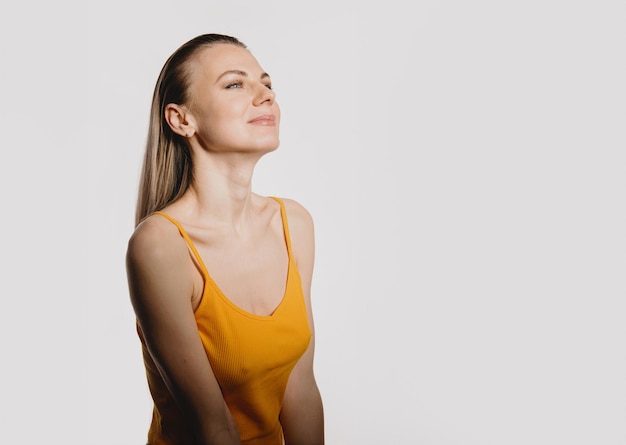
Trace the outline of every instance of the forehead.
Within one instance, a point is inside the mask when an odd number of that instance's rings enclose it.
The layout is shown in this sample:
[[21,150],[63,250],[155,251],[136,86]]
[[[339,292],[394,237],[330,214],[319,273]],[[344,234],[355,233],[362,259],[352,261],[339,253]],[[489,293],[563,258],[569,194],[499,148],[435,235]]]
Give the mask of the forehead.
[[263,71],[255,57],[245,48],[230,44],[215,44],[215,45],[202,49],[198,52],[192,67],[195,75],[202,75],[214,80],[218,78],[222,73],[232,70],[239,70],[247,72],[251,76],[256,76]]

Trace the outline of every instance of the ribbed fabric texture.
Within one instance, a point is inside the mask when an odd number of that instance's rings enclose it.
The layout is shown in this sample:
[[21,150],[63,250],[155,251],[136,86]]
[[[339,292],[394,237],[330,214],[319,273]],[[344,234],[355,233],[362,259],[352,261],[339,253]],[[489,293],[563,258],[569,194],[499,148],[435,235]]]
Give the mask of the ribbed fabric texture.
[[[286,290],[281,302],[272,314],[267,316],[256,315],[239,308],[226,297],[209,275],[205,265],[188,235],[179,223],[164,213],[157,212],[175,224],[193,252],[202,272],[205,282],[202,299],[195,313],[199,334],[214,372],[222,390],[223,395],[240,431],[242,444],[249,445],[282,445],[282,431],[279,421],[279,416],[285,389],[291,371],[308,346],[311,334],[308,322],[300,276],[293,258],[287,218],[284,204],[279,198],[274,198],[280,205],[284,232],[289,258]],[[148,435],[148,445],[180,445],[192,443],[188,425],[165,384],[144,345],[143,352],[149,388],[154,402],[153,416]],[[145,340],[138,329],[142,345]]]

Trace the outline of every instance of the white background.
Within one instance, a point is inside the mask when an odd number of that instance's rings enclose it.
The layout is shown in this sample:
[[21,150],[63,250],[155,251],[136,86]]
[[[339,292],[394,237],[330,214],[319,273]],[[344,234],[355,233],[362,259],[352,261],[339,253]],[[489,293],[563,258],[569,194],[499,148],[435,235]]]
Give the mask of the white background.
[[253,183],[257,193],[295,198],[308,208],[316,221],[317,255],[313,294],[317,333],[316,374],[325,405],[327,445],[588,445],[626,445],[625,203],[626,5],[623,1],[465,1],[368,2],[112,1],[3,6],[2,36],[3,161],[0,165],[3,198],[0,339],[3,356],[0,406],[2,443],[25,444],[137,445],[145,443],[151,406],[126,286],[123,254],[132,229],[136,192],[153,85],[166,58],[183,42],[206,31],[232,34],[243,40],[271,75],[282,110],[281,147],[259,163]]

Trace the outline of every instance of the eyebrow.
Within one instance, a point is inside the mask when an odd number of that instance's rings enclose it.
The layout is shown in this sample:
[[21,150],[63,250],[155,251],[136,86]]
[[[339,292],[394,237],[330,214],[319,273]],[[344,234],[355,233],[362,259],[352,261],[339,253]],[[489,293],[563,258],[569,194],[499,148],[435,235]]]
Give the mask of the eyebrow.
[[[228,70],[223,73],[217,78],[216,83],[219,82],[222,77],[233,74],[238,75],[245,77],[248,77],[248,73],[244,71],[240,70]],[[269,74],[265,71],[260,77],[261,80],[268,78],[270,78]]]

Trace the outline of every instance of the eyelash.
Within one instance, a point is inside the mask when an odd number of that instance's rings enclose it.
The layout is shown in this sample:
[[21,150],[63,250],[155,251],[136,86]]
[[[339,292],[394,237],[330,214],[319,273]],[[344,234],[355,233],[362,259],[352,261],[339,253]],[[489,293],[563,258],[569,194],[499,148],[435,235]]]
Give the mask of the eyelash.
[[[226,89],[234,89],[235,87],[240,88],[243,86],[243,82],[241,81],[237,81],[231,83],[226,86]],[[266,87],[270,90],[272,90],[273,89],[271,84],[265,84]]]
[[226,89],[230,89],[236,87],[240,88],[243,84],[241,81],[236,81],[231,83],[226,86]]

